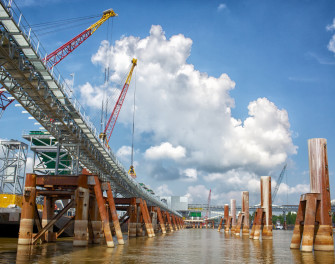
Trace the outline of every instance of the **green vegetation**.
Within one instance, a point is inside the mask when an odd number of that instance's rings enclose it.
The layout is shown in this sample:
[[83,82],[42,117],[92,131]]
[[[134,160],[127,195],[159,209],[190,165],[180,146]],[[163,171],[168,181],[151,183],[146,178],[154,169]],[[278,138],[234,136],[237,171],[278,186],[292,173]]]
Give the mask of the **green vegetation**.
[[[295,223],[296,218],[296,214],[294,213],[289,212],[286,216],[287,225],[294,225]],[[284,215],[282,214],[280,215],[273,215],[272,218],[272,223],[275,224],[276,224],[276,223],[278,219],[283,226],[284,222]]]

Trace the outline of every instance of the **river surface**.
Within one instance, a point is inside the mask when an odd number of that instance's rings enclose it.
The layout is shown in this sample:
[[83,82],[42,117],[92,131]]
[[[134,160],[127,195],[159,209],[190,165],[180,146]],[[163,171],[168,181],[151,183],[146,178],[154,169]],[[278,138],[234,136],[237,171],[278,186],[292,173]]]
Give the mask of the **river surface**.
[[158,235],[153,238],[142,237],[138,238],[133,238],[129,240],[125,236],[125,245],[118,245],[114,248],[108,248],[104,245],[92,245],[82,248],[72,247],[72,239],[66,238],[61,239],[54,243],[44,244],[31,247],[29,246],[17,246],[17,239],[13,238],[0,238],[0,263],[135,263],[133,264],[143,263],[245,263],[335,263],[334,252],[325,252],[303,253],[298,250],[289,250],[290,243],[292,235],[292,231],[273,230],[273,240],[267,241],[250,240],[249,238],[245,237],[238,238],[212,229],[185,229],[164,235]]

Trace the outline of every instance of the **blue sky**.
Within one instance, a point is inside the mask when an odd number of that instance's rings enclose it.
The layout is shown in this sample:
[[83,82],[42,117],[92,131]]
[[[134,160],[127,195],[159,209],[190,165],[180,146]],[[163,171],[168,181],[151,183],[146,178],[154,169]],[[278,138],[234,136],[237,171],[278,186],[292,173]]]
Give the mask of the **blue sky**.
[[[259,176],[272,175],[276,180],[287,158],[288,165],[287,186],[280,186],[277,203],[297,204],[301,193],[308,191],[309,177],[308,172],[307,139],[317,137],[327,138],[331,186],[335,185],[334,175],[335,155],[333,102],[334,90],[335,49],[327,47],[335,32],[331,27],[335,14],[335,1],[111,1],[72,1],[52,0],[48,1],[26,0],[17,2],[27,20],[32,24],[70,18],[99,14],[112,7],[119,16],[103,26],[74,52],[57,66],[64,77],[70,79],[70,73],[75,73],[75,87],[76,95],[92,115],[98,113],[98,95],[104,81],[104,67],[108,64],[112,70],[110,87],[120,88],[118,76],[126,73],[132,56],[137,56],[139,60],[137,70],[112,137],[112,148],[119,156],[125,167],[129,167],[129,147],[131,143],[132,98],[136,81],[138,102],[136,114],[135,157],[138,181],[148,183],[158,194],[188,195],[193,202],[206,202],[209,189],[212,189],[213,203],[221,204],[228,203],[230,198],[240,199],[240,191],[250,190],[251,202],[258,202],[260,198],[257,189]],[[38,129],[26,115],[21,114],[22,108],[10,106],[0,121],[1,129],[0,138],[21,138],[22,130]],[[89,26],[93,21],[81,27],[39,37],[45,49],[51,52]],[[106,44],[105,39],[112,41],[112,48]],[[108,53],[111,59],[108,63],[104,59]],[[270,133],[274,138],[264,137]],[[123,57],[122,62],[115,59]]]

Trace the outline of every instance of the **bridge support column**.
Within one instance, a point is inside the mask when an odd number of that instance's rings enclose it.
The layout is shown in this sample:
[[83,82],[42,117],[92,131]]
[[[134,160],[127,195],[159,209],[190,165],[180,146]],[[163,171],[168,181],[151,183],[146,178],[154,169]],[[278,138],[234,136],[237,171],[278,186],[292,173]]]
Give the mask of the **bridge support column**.
[[149,216],[146,210],[145,209],[144,202],[140,197],[139,201],[140,199],[140,206],[143,218],[145,225],[146,231],[149,238],[152,237],[153,237],[150,226],[149,220]]
[[156,207],[157,217],[158,215],[158,220],[160,224],[161,229],[163,234],[166,234],[165,224],[163,219],[161,211],[159,207]]
[[136,237],[137,231],[136,232],[137,226],[137,207],[136,198],[131,198],[129,212],[128,232],[128,236],[131,237]]
[[24,191],[22,208],[21,213],[18,244],[21,245],[28,245],[32,244],[32,240],[33,232],[35,208],[36,204],[36,174],[26,174],[26,179]]
[[244,215],[243,220],[243,224],[242,235],[245,236],[249,236],[249,192],[247,191],[243,191],[242,194],[242,211]]
[[152,223],[152,219],[149,212],[147,204],[145,200],[141,200],[143,201],[144,208],[147,214],[148,219],[149,229],[151,233],[151,236],[154,237],[155,237],[155,233],[154,232]]
[[[44,199],[43,211],[42,216],[42,227],[44,227],[50,222],[53,217],[55,208],[55,199],[52,197],[45,196]],[[47,242],[51,242],[56,241],[56,233],[53,232],[53,226],[51,226],[45,234],[44,234],[46,243]]]
[[74,235],[73,246],[88,246],[88,221],[89,199],[89,190],[87,184],[87,175],[79,175],[78,183],[78,187],[75,192],[76,212],[74,226]]
[[98,177],[99,176],[94,176],[95,183],[94,188],[94,192],[96,197],[99,210],[99,212],[102,222],[105,239],[108,247],[114,247],[114,244],[111,231],[109,222],[108,211],[106,210],[105,203],[102,192],[101,187],[100,181]]
[[166,214],[168,222],[170,232],[173,232],[174,231],[173,228],[171,221],[170,215],[167,211]]
[[[333,234],[332,230],[331,213],[330,191],[327,152],[327,144],[326,139],[315,138],[308,140],[309,168],[310,166],[310,181],[311,193],[308,193],[301,196],[299,206],[297,217],[291,243],[291,249],[299,249],[301,240],[302,240],[301,250],[311,252],[314,245],[314,250],[330,251],[334,250]],[[304,225],[301,224],[303,220]]]
[[116,235],[118,242],[119,245],[123,245],[124,243],[123,236],[121,230],[119,221],[118,216],[116,210],[115,204],[112,191],[111,188],[109,181],[107,184],[107,197],[109,206],[111,211],[112,219]]
[[231,226],[231,232],[232,234],[235,233],[236,223],[236,201],[235,199],[231,199],[230,201],[231,205],[231,214],[232,218],[231,223],[232,221]]
[[143,232],[142,223],[144,222],[140,206],[138,204],[137,207],[137,215],[136,232],[136,236],[141,237],[143,236]]
[[97,199],[93,196],[94,197],[90,197],[90,204],[89,213],[91,221],[93,237],[90,239],[90,243],[96,244],[100,244],[101,240],[102,230],[102,222],[99,214],[99,210],[97,202]]

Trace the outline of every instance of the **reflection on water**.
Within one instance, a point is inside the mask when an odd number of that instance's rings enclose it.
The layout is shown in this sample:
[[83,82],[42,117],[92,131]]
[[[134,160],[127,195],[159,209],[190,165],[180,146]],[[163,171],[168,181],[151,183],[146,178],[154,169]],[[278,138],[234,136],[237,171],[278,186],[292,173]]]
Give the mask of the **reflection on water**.
[[126,239],[125,245],[118,245],[114,248],[108,248],[104,245],[92,245],[88,247],[80,248],[72,246],[72,240],[68,238],[52,243],[33,246],[16,246],[17,239],[7,238],[0,238],[0,263],[17,263],[21,264],[36,263],[140,263],[266,263],[309,263],[335,263],[334,252],[324,252],[304,253],[297,250],[290,250],[289,247],[292,235],[292,231],[274,231],[274,240],[251,240],[247,237],[237,237],[210,229],[187,229],[164,235],[158,235],[153,238],[140,237],[138,238]]

